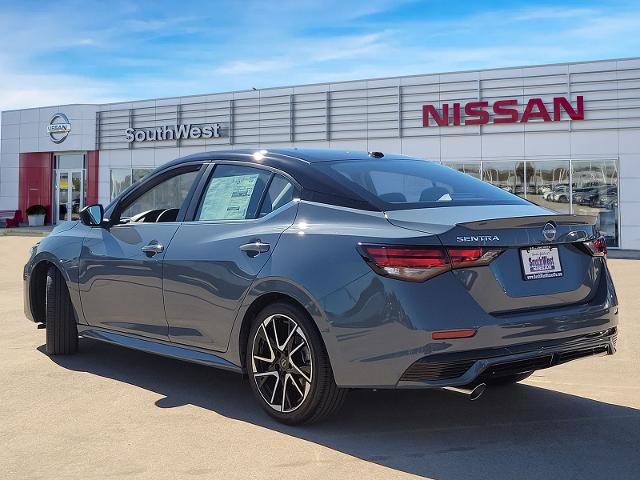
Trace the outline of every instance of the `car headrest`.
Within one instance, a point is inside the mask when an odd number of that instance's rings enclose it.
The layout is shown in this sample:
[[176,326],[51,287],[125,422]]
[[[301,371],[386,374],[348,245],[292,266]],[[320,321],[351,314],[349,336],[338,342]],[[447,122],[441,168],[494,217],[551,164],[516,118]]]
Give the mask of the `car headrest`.
[[446,188],[442,187],[428,187],[421,192],[420,201],[437,201],[445,195],[449,194],[449,192]]
[[407,201],[405,195],[399,192],[391,192],[385,194],[379,195],[380,199],[386,202],[393,203],[406,203]]

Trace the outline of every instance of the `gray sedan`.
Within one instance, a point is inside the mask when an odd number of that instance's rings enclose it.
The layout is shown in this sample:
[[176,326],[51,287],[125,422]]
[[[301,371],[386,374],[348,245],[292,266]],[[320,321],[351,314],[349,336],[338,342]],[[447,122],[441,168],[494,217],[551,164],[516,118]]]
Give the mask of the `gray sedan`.
[[606,243],[597,230],[594,217],[556,214],[484,182],[432,162],[395,155],[324,150],[279,149],[219,151],[189,156],[170,162],[121,193],[109,206],[93,205],[82,210],[80,222],[64,222],[34,248],[24,270],[25,311],[28,318],[46,328],[46,350],[52,355],[77,353],[79,336],[247,374],[258,403],[277,420],[291,424],[320,420],[336,410],[350,388],[447,388],[477,399],[487,385],[519,382],[535,371],[583,357],[615,352],[618,303],[606,262]]

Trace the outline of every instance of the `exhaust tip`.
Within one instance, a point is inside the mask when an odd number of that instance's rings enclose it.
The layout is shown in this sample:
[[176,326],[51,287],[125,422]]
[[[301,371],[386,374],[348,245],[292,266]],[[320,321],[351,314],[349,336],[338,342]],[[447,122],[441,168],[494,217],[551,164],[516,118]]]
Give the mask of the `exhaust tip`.
[[485,383],[481,383],[472,388],[459,387],[447,386],[442,388],[447,391],[451,391],[465,395],[468,399],[472,401],[476,400],[482,396],[486,389],[487,385]]
[[474,401],[480,398],[484,393],[487,387],[485,383],[480,383],[471,391],[469,395],[469,399],[470,401]]

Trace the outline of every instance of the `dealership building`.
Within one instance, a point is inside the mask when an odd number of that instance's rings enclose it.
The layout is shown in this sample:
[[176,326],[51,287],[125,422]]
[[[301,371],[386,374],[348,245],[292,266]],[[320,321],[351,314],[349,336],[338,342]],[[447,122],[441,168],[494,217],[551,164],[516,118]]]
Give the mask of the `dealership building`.
[[81,207],[98,202],[106,204],[120,192],[164,162],[192,153],[234,148],[300,147],[374,151],[400,153],[441,163],[477,177],[556,211],[595,215],[610,247],[640,250],[640,58],[623,59],[408,76],[274,88],[106,104],[60,105],[2,112],[0,156],[0,210],[17,210],[24,223],[28,206],[43,205],[47,211],[45,222],[54,224],[76,218]]

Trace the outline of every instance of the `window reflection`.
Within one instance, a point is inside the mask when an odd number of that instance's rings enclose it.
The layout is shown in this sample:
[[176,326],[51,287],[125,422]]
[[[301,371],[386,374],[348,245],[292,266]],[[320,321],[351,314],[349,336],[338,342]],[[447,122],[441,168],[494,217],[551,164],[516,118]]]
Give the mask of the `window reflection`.
[[126,168],[115,168],[110,170],[110,199],[112,200],[124,190],[134,183],[138,182],[154,170],[153,168],[136,168],[132,169]]
[[113,199],[123,191],[131,185],[131,169],[111,169],[110,174],[110,198]]
[[509,162],[484,162],[482,169],[482,179],[504,190],[522,197],[524,197],[524,162],[517,162],[511,161]]
[[176,175],[160,183],[141,195],[121,213],[121,218],[130,218],[145,212],[169,209],[180,209],[198,172],[199,171],[191,171]]
[[472,176],[476,178],[481,178],[481,162],[458,163],[444,162],[443,164],[461,172]]
[[571,209],[570,202],[570,190],[569,186],[570,178],[570,163],[567,159],[566,161],[527,161],[527,199],[541,206],[560,213],[570,213]]
[[574,214],[596,215],[600,232],[606,237],[608,246],[618,246],[618,175],[617,162],[613,160],[594,160],[584,161],[572,161],[573,195]]
[[570,213],[596,216],[598,227],[607,240],[607,246],[619,246],[618,173],[618,162],[613,159],[605,160],[590,160],[493,161],[473,162],[443,162],[449,167],[483,180],[550,210],[562,213]]
[[134,168],[132,171],[132,179],[133,183],[135,183],[141,180],[153,171],[153,168]]

